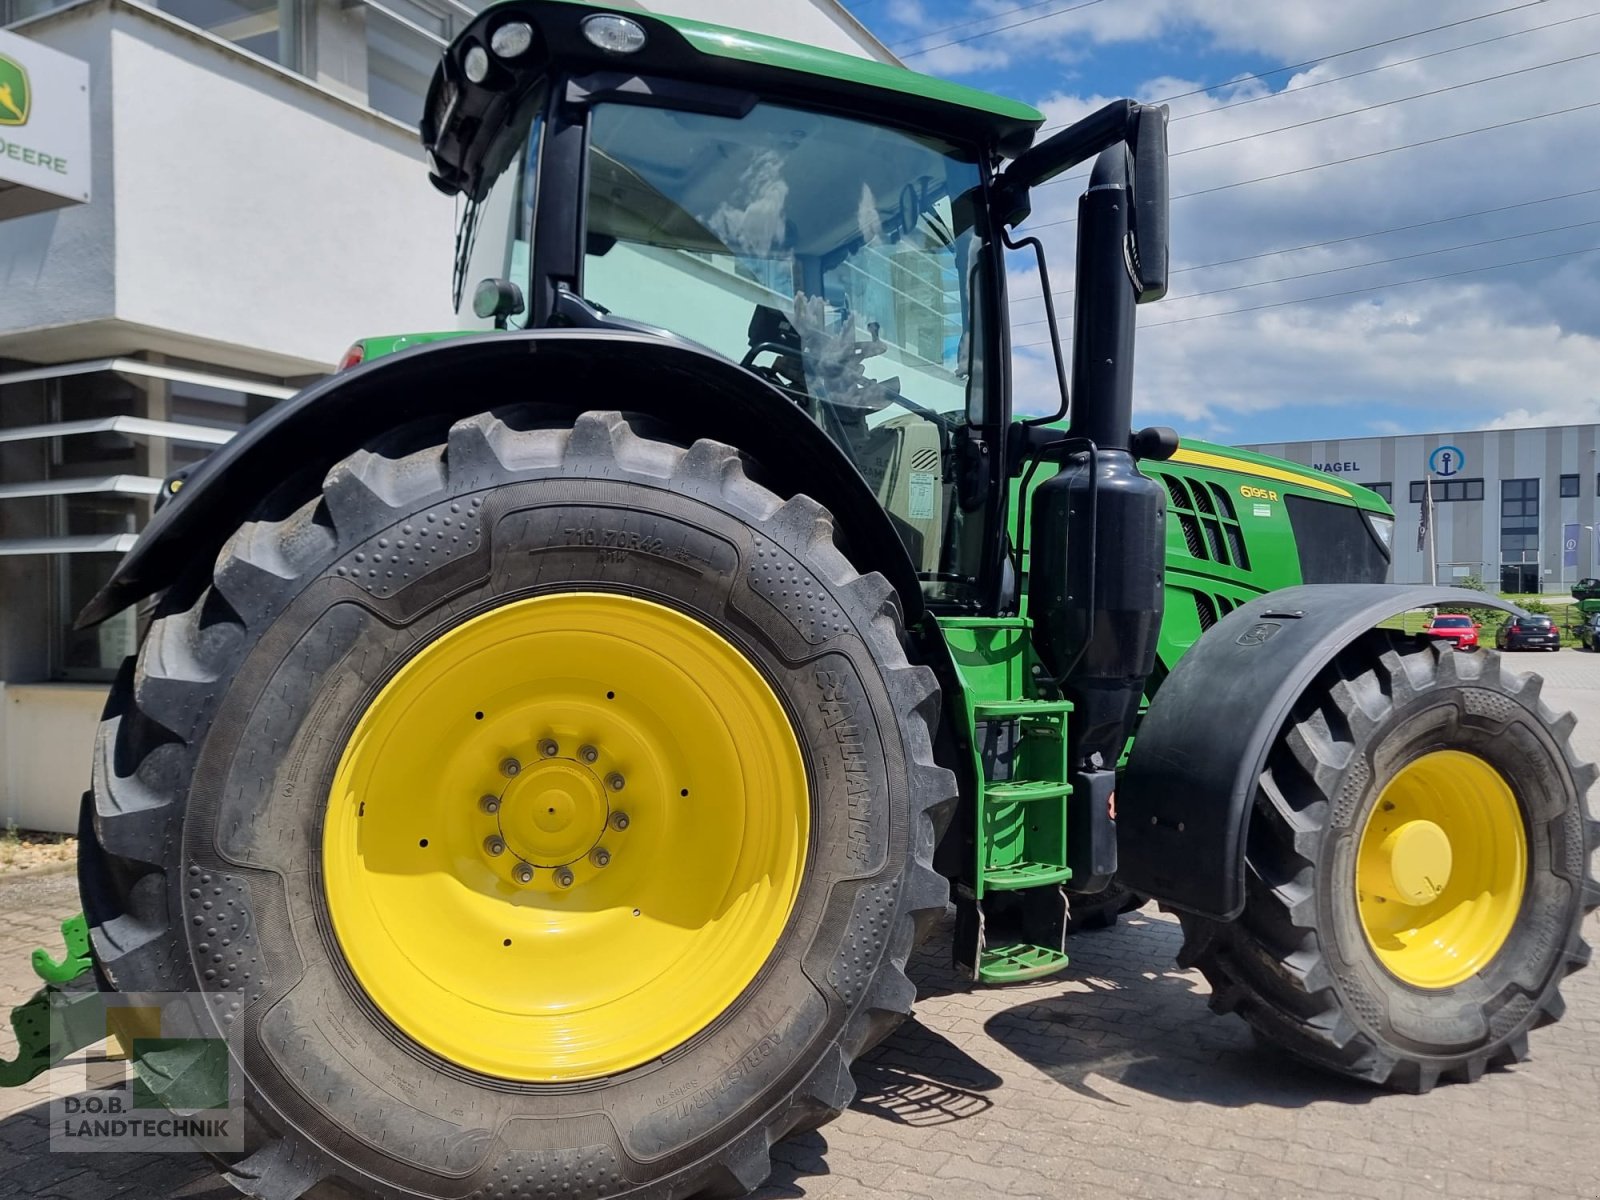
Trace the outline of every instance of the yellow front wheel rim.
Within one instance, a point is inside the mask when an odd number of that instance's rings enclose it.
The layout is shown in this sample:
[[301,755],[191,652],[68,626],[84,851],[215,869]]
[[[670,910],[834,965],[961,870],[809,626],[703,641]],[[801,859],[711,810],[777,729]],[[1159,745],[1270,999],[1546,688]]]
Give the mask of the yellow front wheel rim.
[[466,622],[431,642],[398,672],[360,717],[338,765],[326,814],[322,860],[326,898],[336,938],[357,980],[384,1015],[419,1044],[463,1068],[529,1083],[584,1080],[639,1066],[684,1043],[730,1007],[770,958],[795,905],[810,835],[809,787],[795,730],[768,682],[739,650],[706,625],[672,608],[620,595],[571,593],[516,601]]
[[1459,750],[1430,751],[1406,765],[1384,786],[1361,832],[1355,870],[1359,916],[1367,941],[1387,971],[1409,985],[1426,989],[1450,988],[1483,969],[1498,953],[1514,928],[1524,895],[1527,869],[1527,839],[1519,804],[1503,776],[1483,758]]

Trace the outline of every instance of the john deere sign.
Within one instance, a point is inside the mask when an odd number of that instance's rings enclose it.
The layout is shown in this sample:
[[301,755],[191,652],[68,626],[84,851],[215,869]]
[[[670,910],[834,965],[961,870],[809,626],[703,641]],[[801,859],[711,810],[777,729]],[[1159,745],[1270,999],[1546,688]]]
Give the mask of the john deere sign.
[[27,71],[21,64],[0,54],[0,125],[20,126],[27,123],[31,98]]
[[88,65],[20,35],[0,30],[0,220],[90,200],[89,107]]

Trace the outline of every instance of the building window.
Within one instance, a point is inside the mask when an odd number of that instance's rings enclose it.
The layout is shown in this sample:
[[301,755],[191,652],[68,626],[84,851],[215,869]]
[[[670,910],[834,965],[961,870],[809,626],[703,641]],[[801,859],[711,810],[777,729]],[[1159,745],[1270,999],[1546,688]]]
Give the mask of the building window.
[[[484,0],[342,0],[332,4],[315,4],[305,0],[151,0],[154,6],[170,16],[315,80],[332,91],[414,127],[420,118],[426,91],[443,49],[484,4]],[[0,25],[9,25],[64,6],[73,0],[0,0]]]
[[7,429],[0,447],[0,594],[34,598],[19,618],[11,648],[24,647],[14,679],[110,680],[136,642],[138,614],[131,607],[89,631],[73,630],[74,617],[104,584],[147,520],[164,475],[197,460],[228,440],[246,421],[293,392],[281,382],[219,375],[204,365],[129,358],[0,371],[0,421]]
[[1502,485],[1500,545],[1502,562],[1521,563],[1536,563],[1538,558],[1540,501],[1538,478],[1504,480]]
[[[1377,482],[1358,485],[1367,488],[1375,493],[1387,503],[1393,504],[1393,487],[1391,482]],[[1421,494],[1419,488],[1418,493],[1418,501],[1420,502]]]
[[[100,680],[110,679],[126,657],[137,649],[137,613],[130,608],[85,631],[72,628],[76,616],[109,579],[121,556],[111,553],[70,553],[56,556],[53,626],[57,636],[52,674],[58,678]],[[90,494],[59,497],[56,526],[65,538],[135,534],[146,520],[149,504],[146,499],[118,495]]]
[[292,68],[301,67],[295,49],[295,0],[155,0],[155,6],[175,17],[260,56]]
[[366,2],[367,96],[368,106],[413,126],[420,121],[426,91],[442,51],[454,35],[452,16],[426,5],[406,0],[385,0],[381,3]]
[[1562,474],[1560,478],[1560,498],[1575,498],[1579,496],[1579,476],[1575,474]]
[[[1484,499],[1484,482],[1482,478],[1435,480],[1433,484],[1433,499],[1435,503],[1467,501],[1480,501]],[[1412,481],[1410,485],[1410,502],[1421,505],[1424,495],[1425,481]]]

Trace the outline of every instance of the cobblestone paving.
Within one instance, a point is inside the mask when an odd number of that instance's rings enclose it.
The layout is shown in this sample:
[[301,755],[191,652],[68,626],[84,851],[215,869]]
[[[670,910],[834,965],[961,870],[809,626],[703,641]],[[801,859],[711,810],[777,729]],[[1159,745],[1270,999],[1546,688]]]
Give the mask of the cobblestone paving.
[[[1117,928],[1074,938],[1072,966],[1063,978],[1008,989],[966,990],[944,965],[948,929],[913,964],[921,995],[916,1018],[857,1066],[858,1099],[841,1120],[777,1147],[775,1173],[761,1200],[861,1198],[1075,1197],[1093,1192],[1142,1200],[1303,1197],[1384,1200],[1597,1200],[1600,1182],[1600,968],[1581,972],[1565,984],[1568,1012],[1561,1024],[1533,1034],[1533,1062],[1421,1097],[1384,1093],[1305,1069],[1254,1043],[1242,1022],[1209,1014],[1204,981],[1171,965],[1180,940],[1175,921],[1150,909],[1125,917]],[[50,1155],[43,1118],[47,1079],[19,1091],[0,1091],[0,1195],[83,1200],[219,1200],[236,1195],[195,1155]],[[25,958],[32,945],[54,945],[56,924],[78,907],[70,875],[0,885],[0,1012],[33,989]],[[1600,761],[1600,656],[1565,651],[1511,660],[1547,676],[1546,699],[1579,715],[1578,749]],[[1588,940],[1600,943],[1600,922],[1590,919]],[[9,1030],[0,1032],[0,1053],[10,1054]]]

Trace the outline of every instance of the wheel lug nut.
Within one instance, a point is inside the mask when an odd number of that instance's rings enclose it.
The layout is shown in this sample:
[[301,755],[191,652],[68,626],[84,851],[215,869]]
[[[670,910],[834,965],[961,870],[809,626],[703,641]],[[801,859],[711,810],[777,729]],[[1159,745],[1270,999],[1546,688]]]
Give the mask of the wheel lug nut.
[[553,739],[546,739],[540,742],[539,747],[540,752],[543,757],[549,758],[557,756],[559,752],[559,744]]
[[497,857],[505,851],[506,847],[504,842],[498,835],[492,835],[484,840],[484,849],[491,856]]
[[598,759],[598,751],[596,747],[586,744],[581,746],[578,753],[581,760],[592,765]]
[[597,847],[591,853],[589,857],[594,866],[602,869],[608,866],[611,860],[610,852],[606,849],[602,847]]
[[559,868],[555,875],[555,881],[560,888],[568,888],[572,886],[575,878],[571,870],[566,867]]
[[606,785],[613,791],[620,791],[624,789],[625,785],[625,779],[619,772],[612,772],[606,778]]
[[521,765],[517,758],[509,757],[501,761],[500,768],[501,773],[508,777],[515,777],[520,773]]
[[512,873],[515,880],[521,884],[527,884],[532,881],[534,874],[533,868],[525,862],[517,864]]
[[628,814],[622,811],[617,811],[612,813],[609,822],[612,828],[620,832],[625,830],[629,827],[630,821]]
[[484,813],[492,815],[498,813],[501,803],[499,797],[492,794],[485,794],[480,798],[479,807]]

